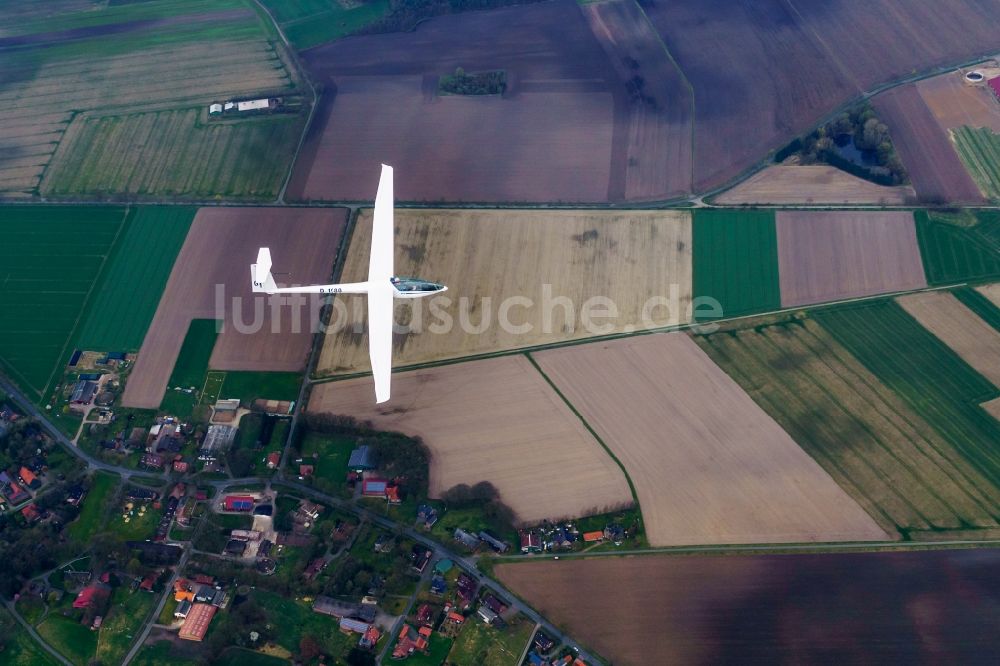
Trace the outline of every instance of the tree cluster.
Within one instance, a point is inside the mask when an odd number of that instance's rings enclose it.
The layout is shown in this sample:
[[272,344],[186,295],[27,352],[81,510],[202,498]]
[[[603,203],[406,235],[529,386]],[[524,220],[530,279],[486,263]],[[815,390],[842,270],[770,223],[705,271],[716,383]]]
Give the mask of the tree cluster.
[[516,516],[515,512],[500,500],[499,491],[488,481],[483,481],[474,485],[460,484],[454,486],[443,493],[441,500],[450,508],[455,509],[478,508],[483,517],[492,530],[499,534],[515,531]]
[[453,75],[439,77],[439,91],[443,93],[461,95],[489,95],[502,94],[506,89],[506,73],[502,70],[495,70],[473,73],[466,73],[463,68],[457,67]]
[[490,9],[521,4],[529,4],[541,0],[390,0],[388,13],[380,19],[365,28],[362,32],[373,33],[380,33],[406,31],[412,30],[422,21],[435,16],[458,13],[466,11]]

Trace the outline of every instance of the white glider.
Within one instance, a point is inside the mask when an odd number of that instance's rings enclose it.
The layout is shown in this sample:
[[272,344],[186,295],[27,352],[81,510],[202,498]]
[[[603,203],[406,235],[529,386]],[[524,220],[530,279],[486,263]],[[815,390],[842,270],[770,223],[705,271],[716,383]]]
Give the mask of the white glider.
[[415,278],[401,278],[394,275],[393,169],[383,164],[375,203],[368,278],[366,282],[278,288],[270,271],[272,264],[269,248],[260,248],[256,263],[251,266],[253,292],[271,294],[368,294],[369,350],[375,386],[376,403],[389,401],[392,358],[393,298],[418,298],[445,291],[447,286]]

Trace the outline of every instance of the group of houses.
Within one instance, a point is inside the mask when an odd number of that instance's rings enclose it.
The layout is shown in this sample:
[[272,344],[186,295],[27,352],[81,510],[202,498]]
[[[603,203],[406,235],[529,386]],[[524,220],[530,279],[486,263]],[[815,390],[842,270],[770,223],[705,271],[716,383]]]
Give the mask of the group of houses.
[[377,613],[377,605],[374,600],[366,597],[359,603],[343,601],[324,596],[320,596],[315,599],[313,606],[314,612],[330,616],[338,619],[340,631],[346,634],[359,634],[358,646],[370,650],[379,640],[381,633],[375,625],[375,620]]
[[600,543],[609,542],[619,546],[623,544],[627,536],[627,531],[625,527],[616,523],[609,523],[603,530],[589,531],[581,534],[571,523],[566,524],[548,525],[519,531],[521,552],[526,554],[548,551],[570,550],[581,545],[595,545]]
[[272,111],[278,109],[282,103],[282,99],[278,97],[244,100],[228,100],[224,102],[214,102],[209,105],[209,116],[215,116],[247,114],[245,113]]
[[178,578],[173,585],[174,599],[178,602],[173,616],[181,622],[178,637],[185,640],[202,641],[216,612],[226,608],[230,599],[228,591],[216,582],[213,577],[201,574],[188,578]]

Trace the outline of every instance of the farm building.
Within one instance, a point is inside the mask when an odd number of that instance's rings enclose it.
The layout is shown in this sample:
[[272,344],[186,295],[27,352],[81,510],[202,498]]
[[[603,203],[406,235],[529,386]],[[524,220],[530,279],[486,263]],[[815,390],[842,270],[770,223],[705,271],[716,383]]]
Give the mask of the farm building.
[[199,603],[195,603],[191,607],[178,635],[180,639],[196,641],[202,641],[213,618],[217,609],[214,605]]
[[371,625],[362,621],[349,618],[341,618],[339,626],[341,631],[345,633],[358,633],[363,635],[367,632]]
[[73,603],[73,608],[79,609],[84,608],[93,608],[98,606],[104,602],[110,595],[111,590],[106,584],[94,582],[82,589],[78,594]]
[[235,420],[241,402],[237,399],[219,399],[213,406],[213,422],[227,423]]
[[352,618],[361,620],[369,623],[374,621],[376,613],[376,605],[341,601],[325,596],[318,596],[315,600],[313,606],[313,611],[318,613],[340,618]]
[[198,455],[199,460],[213,460],[220,454],[226,451],[232,444],[235,439],[237,428],[226,425],[210,425],[207,431]]
[[214,103],[209,106],[209,115],[218,115],[222,114],[223,110],[222,104],[218,103]]
[[271,108],[276,105],[276,101],[269,98],[262,98],[260,99],[241,101],[236,103],[236,110],[241,112],[259,110],[263,110]]
[[224,500],[224,508],[228,511],[252,511],[254,504],[254,497],[247,495],[227,495]]
[[1000,76],[989,79],[987,82],[987,85],[997,100],[1000,101]]
[[358,472],[369,471],[375,468],[373,452],[371,448],[367,445],[362,445],[352,450],[348,463],[348,470]]
[[454,540],[462,544],[471,550],[475,550],[479,548],[480,542],[479,538],[475,535],[468,532],[460,528],[456,528],[453,535]]
[[230,539],[225,546],[224,553],[229,555],[238,556],[242,556],[245,552],[247,548],[247,542],[239,539]]
[[521,553],[541,552],[542,548],[542,543],[541,538],[537,531],[533,530],[528,530],[520,532]]
[[388,484],[387,480],[377,479],[367,479],[363,481],[362,488],[362,496],[367,497],[385,497]]
[[81,380],[76,383],[71,394],[70,401],[73,404],[83,405],[88,404],[92,401],[98,387],[96,382],[87,380]]
[[478,614],[485,624],[491,625],[497,620],[499,616],[493,611],[485,606],[480,606],[477,612]]
[[492,549],[498,553],[505,553],[509,548],[509,544],[497,538],[486,530],[479,532],[479,539],[488,544]]

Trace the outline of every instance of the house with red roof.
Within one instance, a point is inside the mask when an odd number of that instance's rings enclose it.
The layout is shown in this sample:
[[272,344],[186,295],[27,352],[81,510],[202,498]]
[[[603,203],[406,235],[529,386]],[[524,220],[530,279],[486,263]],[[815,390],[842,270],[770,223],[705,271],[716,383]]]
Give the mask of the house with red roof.
[[22,466],[19,471],[20,480],[29,488],[36,491],[42,484],[35,474],[25,466]]
[[73,603],[73,608],[77,609],[88,608],[96,608],[106,600],[110,595],[110,588],[105,584],[94,582],[83,588],[78,594]]
[[268,469],[275,469],[280,463],[281,454],[277,451],[273,451],[267,455],[266,462]]
[[41,518],[41,514],[37,506],[33,503],[21,508],[21,514],[29,524],[36,522]]

